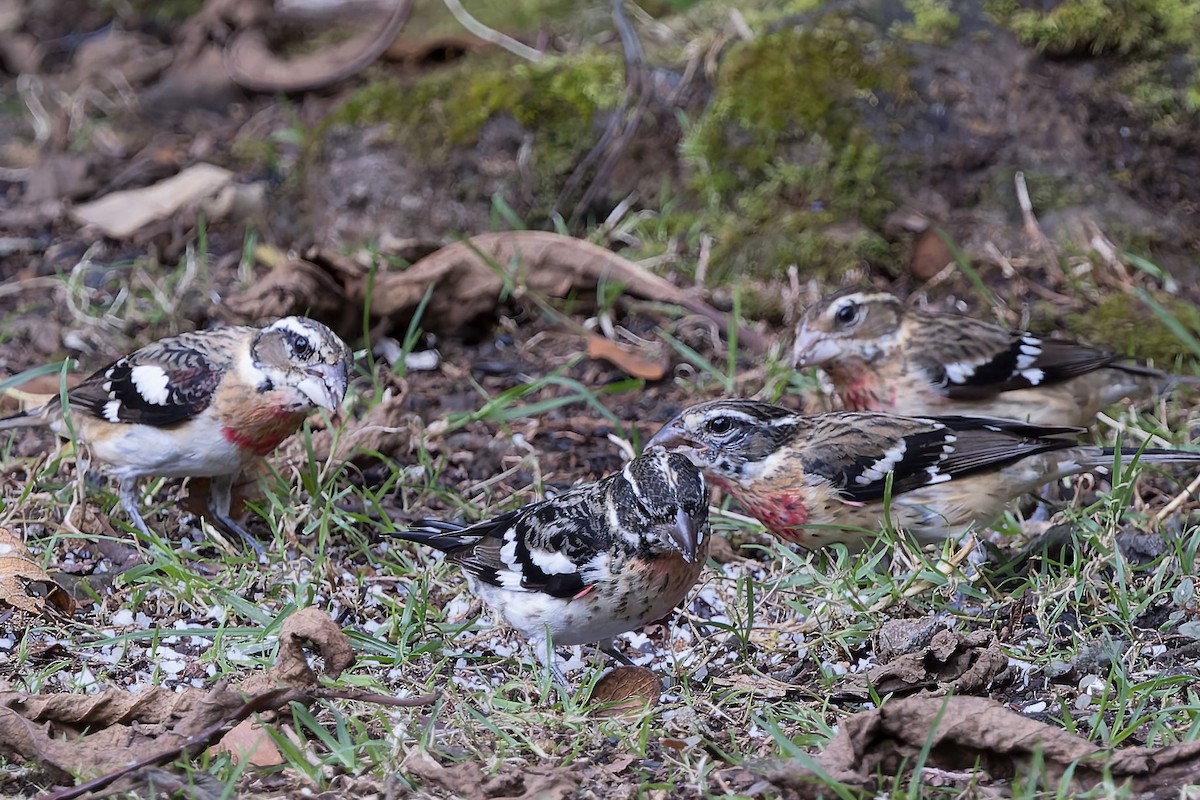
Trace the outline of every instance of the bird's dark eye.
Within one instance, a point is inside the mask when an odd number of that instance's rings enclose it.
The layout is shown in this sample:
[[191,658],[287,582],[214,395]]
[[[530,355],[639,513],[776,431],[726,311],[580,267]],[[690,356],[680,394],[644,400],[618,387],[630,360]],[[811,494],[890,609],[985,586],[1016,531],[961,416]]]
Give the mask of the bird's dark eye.
[[858,318],[859,308],[856,303],[850,302],[839,307],[835,313],[835,318],[838,323],[845,325],[853,323]]
[[314,354],[315,350],[311,342],[306,338],[292,333],[289,337],[289,344],[296,358],[303,360],[311,358]]
[[734,427],[734,422],[730,417],[724,416],[719,416],[713,418],[706,423],[706,427],[709,433],[720,435],[727,433]]

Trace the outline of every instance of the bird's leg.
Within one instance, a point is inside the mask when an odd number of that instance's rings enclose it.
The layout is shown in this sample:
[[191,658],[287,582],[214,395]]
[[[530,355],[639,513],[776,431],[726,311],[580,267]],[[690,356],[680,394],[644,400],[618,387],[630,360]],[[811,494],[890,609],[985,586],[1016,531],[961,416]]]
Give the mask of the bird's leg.
[[634,662],[622,652],[621,652],[612,638],[602,640],[597,643],[597,649],[619,663],[628,666],[636,666]]
[[244,528],[231,518],[230,513],[234,475],[216,476],[211,479],[208,509],[212,523],[226,534],[235,534],[239,537],[260,557],[265,555],[264,547]]
[[551,639],[548,634],[545,636],[541,636],[531,639],[531,645],[535,654],[547,673],[551,676],[558,686],[565,690],[570,688],[565,675],[557,662]]
[[136,529],[146,537],[150,538],[151,534],[143,518],[139,508],[140,498],[138,492],[138,478],[126,478],[119,481],[118,492],[119,503]]

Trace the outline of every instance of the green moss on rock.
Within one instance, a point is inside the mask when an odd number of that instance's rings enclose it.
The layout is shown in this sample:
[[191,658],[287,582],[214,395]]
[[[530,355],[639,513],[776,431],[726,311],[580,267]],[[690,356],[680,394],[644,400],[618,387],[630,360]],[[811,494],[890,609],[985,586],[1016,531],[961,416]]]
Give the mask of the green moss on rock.
[[506,114],[539,137],[534,146],[566,147],[573,153],[590,145],[580,143],[579,130],[586,129],[600,111],[617,106],[624,92],[623,68],[619,56],[609,53],[592,53],[563,58],[548,58],[540,62],[511,64],[511,58],[497,54],[428,74],[409,84],[380,80],[349,97],[328,119],[325,125],[361,125],[388,124],[408,147],[416,146],[422,156],[438,159],[444,157],[450,147],[474,145],[488,120]]
[[1014,0],[989,3],[989,9],[1023,41],[1055,54],[1067,55],[1090,51],[1094,53],[1113,52],[1124,54],[1134,52],[1159,52],[1165,47],[1193,45],[1200,22],[1200,2],[1192,0],[1065,0],[1044,11],[1023,7]]
[[[808,272],[828,278],[837,275],[845,264],[891,255],[885,241],[867,231],[878,226],[888,208],[883,152],[874,135],[862,122],[861,104],[904,89],[899,60],[877,49],[875,30],[850,17],[830,13],[799,29],[787,28],[737,45],[723,58],[710,107],[685,138],[681,151],[692,171],[691,188],[699,193],[718,238],[711,275],[750,273],[775,277],[789,264],[798,263]],[[852,237],[831,237],[828,232],[848,229],[863,232]]]
[[912,16],[912,21],[893,26],[892,31],[894,35],[907,40],[929,44],[944,44],[950,41],[958,30],[961,18],[952,10],[950,0],[905,0],[904,5]]
[[[1054,330],[1072,338],[1091,343],[1140,359],[1148,360],[1161,367],[1170,368],[1181,358],[1190,359],[1190,352],[1171,329],[1149,308],[1134,296],[1127,294],[1110,294],[1097,305],[1082,312],[1066,315],[1057,331],[1045,310],[1035,314],[1034,321],[1039,321],[1043,330]],[[1156,298],[1167,311],[1196,336],[1200,338],[1200,309],[1185,300],[1169,296]]]

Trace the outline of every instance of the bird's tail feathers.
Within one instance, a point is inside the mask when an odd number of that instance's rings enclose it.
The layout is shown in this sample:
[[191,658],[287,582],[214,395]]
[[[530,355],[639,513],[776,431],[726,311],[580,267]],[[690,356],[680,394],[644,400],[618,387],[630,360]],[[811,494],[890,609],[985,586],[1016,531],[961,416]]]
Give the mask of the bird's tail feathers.
[[[1119,451],[1121,464],[1127,465],[1135,459],[1142,464],[1200,464],[1200,452],[1155,448],[1121,447]],[[1075,460],[1082,466],[1091,469],[1111,467],[1118,452],[1118,448],[1106,447],[1095,447],[1081,452]]]
[[1144,386],[1148,384],[1157,390],[1158,394],[1165,395],[1170,393],[1178,386],[1196,388],[1200,387],[1200,376],[1174,373],[1132,362],[1118,362],[1110,365],[1110,367],[1138,379],[1136,383]]
[[392,537],[432,547],[445,552],[473,544],[479,539],[479,534],[465,533],[467,526],[433,519],[424,519],[417,522],[410,528],[393,532]]
[[43,426],[50,423],[50,406],[41,406],[6,417],[0,419],[0,430],[5,430],[29,427]]

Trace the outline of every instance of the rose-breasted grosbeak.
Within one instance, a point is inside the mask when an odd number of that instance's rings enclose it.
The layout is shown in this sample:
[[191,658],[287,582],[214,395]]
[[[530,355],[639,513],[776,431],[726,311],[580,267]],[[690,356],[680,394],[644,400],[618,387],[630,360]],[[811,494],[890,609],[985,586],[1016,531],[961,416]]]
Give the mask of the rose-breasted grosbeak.
[[908,307],[890,293],[844,290],[827,297],[809,309],[798,323],[793,351],[793,367],[818,366],[828,374],[845,410],[882,411],[906,415],[961,414],[1017,419],[1044,425],[1090,425],[1099,411],[1122,398],[1143,398],[1169,389],[1176,383],[1197,381],[1124,361],[1120,356],[1073,341],[1035,336],[959,315],[931,313]]
[[[149,533],[138,507],[137,480],[151,476],[212,478],[210,513],[218,526],[241,537],[259,553],[262,546],[229,516],[233,481],[246,463],[269,452],[298,429],[309,412],[316,407],[335,410],[346,393],[353,353],[328,327],[308,318],[286,317],[262,329],[239,326],[187,333],[158,340],[100,369],[68,392],[69,420],[81,449],[81,475],[90,460],[119,482],[119,501],[138,531]],[[64,437],[69,435],[68,421],[58,401],[0,420],[0,429],[45,425]]]
[[[1009,420],[957,416],[920,418],[865,412],[840,412],[803,416],[783,407],[747,400],[718,400],[686,408],[647,443],[687,455],[713,483],[726,489],[745,509],[779,537],[812,549],[837,542],[858,548],[877,533],[885,518],[923,542],[935,542],[993,522],[1009,501],[1059,478],[1114,465],[1114,449],[1082,445],[1060,436],[1081,431],[1077,428],[1040,426]],[[1138,456],[1143,463],[1200,463],[1200,452],[1121,449],[1122,462]],[[884,506],[890,480],[890,506]]]
[[657,449],[633,459],[618,473],[468,527],[429,519],[395,536],[439,549],[464,570],[470,589],[530,641],[539,660],[561,685],[567,685],[562,671],[555,664],[551,647],[599,642],[604,651],[621,659],[610,638],[666,616],[686,595],[698,578],[708,552],[708,491],[702,475],[686,458]]

